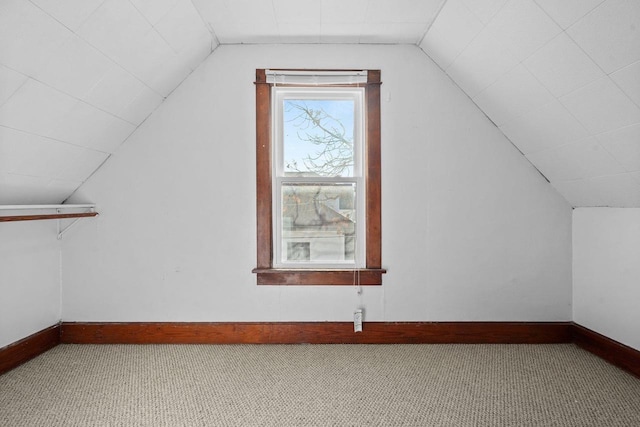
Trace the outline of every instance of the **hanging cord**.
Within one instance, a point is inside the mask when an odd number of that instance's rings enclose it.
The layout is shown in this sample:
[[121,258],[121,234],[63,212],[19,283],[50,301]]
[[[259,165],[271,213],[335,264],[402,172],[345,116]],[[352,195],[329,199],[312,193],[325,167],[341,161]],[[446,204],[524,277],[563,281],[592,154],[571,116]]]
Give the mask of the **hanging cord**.
[[[359,258],[358,256],[359,252],[358,241],[358,223],[354,223],[354,235],[353,239],[354,253],[353,284],[356,288],[356,292],[359,297],[359,308],[362,308],[362,288],[360,280]],[[354,204],[356,211],[360,208],[357,202],[358,198],[355,196]]]
[[353,284],[356,289],[356,293],[359,297],[359,305],[362,309],[362,293],[363,291],[361,283],[360,272],[358,254],[358,250],[357,227],[355,228],[354,247],[354,259],[353,280]]
[[[363,292],[360,279],[360,271],[358,262],[357,239],[354,238],[354,264],[353,284],[356,289],[357,300],[357,304],[356,309],[354,312],[354,332],[362,332],[363,328],[364,309],[363,298]],[[356,235],[357,237],[357,230]]]
[[[361,296],[362,294],[362,288],[360,280],[360,270],[358,267],[357,250],[354,256],[354,261],[355,265],[353,271],[353,284],[355,288],[356,286],[356,291],[357,295]],[[354,244],[354,248],[356,247],[357,243],[356,241]]]

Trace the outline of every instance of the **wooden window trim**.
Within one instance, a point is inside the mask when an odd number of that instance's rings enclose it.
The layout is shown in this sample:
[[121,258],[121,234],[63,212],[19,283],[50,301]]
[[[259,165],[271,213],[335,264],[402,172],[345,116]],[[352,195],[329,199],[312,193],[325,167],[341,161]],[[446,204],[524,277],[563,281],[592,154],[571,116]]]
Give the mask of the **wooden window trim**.
[[365,88],[365,169],[364,174],[366,186],[366,240],[365,268],[357,269],[273,269],[272,193],[271,88],[272,84],[267,83],[265,69],[256,69],[256,179],[257,239],[257,266],[253,271],[257,276],[257,285],[352,285],[356,283],[363,285],[382,285],[382,275],[387,271],[382,268],[381,249],[381,166],[380,95],[381,75],[380,70],[368,70]]

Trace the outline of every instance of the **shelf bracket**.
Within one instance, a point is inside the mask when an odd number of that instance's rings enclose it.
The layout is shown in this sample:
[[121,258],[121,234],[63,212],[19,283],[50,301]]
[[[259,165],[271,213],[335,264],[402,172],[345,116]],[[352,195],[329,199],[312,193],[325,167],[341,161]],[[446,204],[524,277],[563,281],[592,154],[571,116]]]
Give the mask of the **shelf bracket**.
[[[86,216],[82,216],[74,219],[74,221],[66,227],[65,228],[61,228],[61,219],[58,219],[57,224],[57,231],[58,229],[57,238],[58,240],[62,240],[63,235],[85,217],[88,217]],[[97,216],[97,213],[94,212],[93,208],[91,208],[84,213],[92,213],[96,214],[90,216]],[[61,209],[56,209],[57,213],[61,215]]]

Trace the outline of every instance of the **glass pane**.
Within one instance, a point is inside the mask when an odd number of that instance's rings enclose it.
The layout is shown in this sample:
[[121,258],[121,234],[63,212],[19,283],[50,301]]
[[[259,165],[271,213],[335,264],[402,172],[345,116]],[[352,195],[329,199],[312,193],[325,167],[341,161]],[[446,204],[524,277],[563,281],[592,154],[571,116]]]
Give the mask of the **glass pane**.
[[287,259],[291,261],[310,261],[310,242],[289,241],[287,244]]
[[356,187],[355,183],[335,184],[303,184],[282,184],[282,223],[281,238],[282,262],[331,263],[354,262],[355,256],[356,210],[355,212]]
[[283,104],[283,156],[285,176],[293,176],[352,177],[354,168],[354,111],[355,105],[353,100],[337,99],[321,99],[317,100],[301,99],[284,99]]

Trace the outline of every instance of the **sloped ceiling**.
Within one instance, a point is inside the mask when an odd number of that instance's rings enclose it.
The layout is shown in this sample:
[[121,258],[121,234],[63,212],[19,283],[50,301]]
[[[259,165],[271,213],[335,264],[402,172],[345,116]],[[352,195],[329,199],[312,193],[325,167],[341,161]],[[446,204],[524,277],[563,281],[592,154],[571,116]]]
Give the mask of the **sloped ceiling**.
[[609,206],[640,207],[640,1],[636,0],[448,0],[420,46],[468,95],[573,206]]
[[215,47],[212,35],[189,0],[1,0],[0,5],[0,204],[58,203],[63,201],[105,161],[136,128]]
[[4,0],[0,2],[0,204],[57,203],[63,201],[103,163],[159,104],[220,44],[247,43],[391,43],[416,44],[449,75],[573,206],[607,206],[640,207],[640,0],[64,0]]
[[221,43],[394,43],[417,44],[421,40],[446,0],[245,0],[192,0]]

